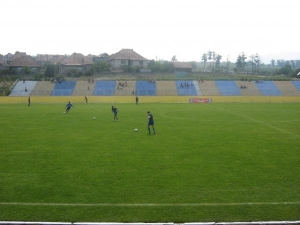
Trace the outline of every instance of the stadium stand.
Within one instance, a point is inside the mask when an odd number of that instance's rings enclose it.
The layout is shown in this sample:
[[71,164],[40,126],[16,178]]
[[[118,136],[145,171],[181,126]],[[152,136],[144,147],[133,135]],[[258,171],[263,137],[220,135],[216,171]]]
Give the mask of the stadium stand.
[[222,96],[240,96],[241,94],[241,92],[239,88],[236,84],[235,81],[216,81],[216,85],[218,89]]
[[178,95],[177,90],[175,83],[175,81],[158,81],[156,82],[157,94],[159,96],[176,96]]
[[297,88],[298,91],[300,91],[300,81],[292,81],[293,85]]
[[216,85],[215,81],[201,81],[198,83],[200,90],[201,88],[202,95],[207,96],[219,96],[220,94],[220,93]]
[[199,86],[197,81],[193,81],[193,82],[197,95],[201,96],[202,94],[200,87],[201,86]]
[[87,81],[77,81],[76,85],[73,92],[73,96],[89,96],[93,95],[95,83],[91,83]]
[[176,81],[176,86],[178,95],[181,96],[197,96],[197,93],[195,89],[194,82],[189,80],[180,80]]
[[47,81],[41,81],[37,82],[37,83],[35,87],[31,93],[32,96],[50,96],[54,88],[55,84],[53,82]]
[[280,90],[277,87],[273,81],[256,81],[255,84],[256,86],[263,96],[282,96],[282,94]]
[[235,81],[237,85],[240,89],[242,97],[243,96],[261,96],[261,94],[257,87],[255,86],[254,82],[250,81],[252,82],[244,81]]
[[283,96],[295,96],[300,95],[300,93],[295,86],[291,81],[274,81],[275,84],[281,92]]
[[117,81],[117,83],[115,89],[115,96],[128,96],[132,95],[132,88],[135,88],[136,84],[136,82],[134,81]]
[[117,81],[96,81],[96,83],[94,89],[94,95],[97,96],[113,96],[115,92],[116,82]]
[[29,96],[33,90],[37,83],[37,81],[19,81],[15,86],[11,92],[9,96]]
[[157,92],[156,87],[156,82],[142,81],[136,81],[135,95],[144,96],[156,96]]
[[73,92],[74,88],[76,84],[76,81],[63,81],[55,84],[54,89],[52,91],[51,95],[54,96],[71,96]]

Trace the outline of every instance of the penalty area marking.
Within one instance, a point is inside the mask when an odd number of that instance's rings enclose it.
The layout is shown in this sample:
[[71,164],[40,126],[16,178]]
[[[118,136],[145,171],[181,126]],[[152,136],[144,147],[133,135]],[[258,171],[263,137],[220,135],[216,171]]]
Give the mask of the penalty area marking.
[[300,202],[260,202],[238,203],[131,203],[96,203],[36,203],[30,202],[26,203],[18,202],[0,202],[0,205],[21,206],[54,206],[75,207],[180,207],[211,206],[253,206],[274,205],[300,205]]

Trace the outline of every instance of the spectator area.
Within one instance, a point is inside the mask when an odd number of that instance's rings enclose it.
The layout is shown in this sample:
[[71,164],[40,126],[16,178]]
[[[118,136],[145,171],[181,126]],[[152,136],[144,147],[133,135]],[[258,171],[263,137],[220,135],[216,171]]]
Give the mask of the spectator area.
[[280,90],[278,88],[273,81],[256,81],[255,84],[256,86],[263,96],[282,96],[282,94]]
[[38,81],[36,85],[32,92],[31,91],[31,96],[50,96],[54,88],[55,84],[53,82],[47,81]]
[[201,90],[202,95],[207,96],[219,96],[220,94],[220,93],[216,85],[215,81],[200,81],[199,80],[198,85]]
[[291,81],[274,81],[274,83],[280,91],[281,92],[283,96],[295,96],[300,95],[300,92],[299,91],[294,85]]
[[73,92],[73,96],[91,96],[93,95],[95,83],[90,82],[86,81],[78,81],[77,80],[76,85]]
[[113,96],[115,92],[116,82],[117,81],[96,81],[94,89],[94,95],[97,96]]
[[29,96],[33,90],[37,83],[37,81],[19,81],[15,86],[9,96]]
[[156,96],[157,94],[156,86],[156,82],[142,81],[136,81],[136,83],[135,94],[139,96]]
[[292,81],[293,85],[297,88],[298,91],[300,91],[300,81]]
[[157,93],[157,95],[162,96],[177,96],[177,89],[175,83],[175,81],[156,81]]
[[75,84],[76,86],[76,81],[63,81],[55,84],[54,89],[52,91],[51,95],[54,96],[71,96],[74,90]]
[[178,95],[181,96],[197,96],[197,94],[196,90],[194,86],[194,82],[190,80],[179,80],[177,81],[176,82],[176,86]]
[[216,85],[219,91],[222,96],[240,96],[241,94],[241,92],[235,81],[216,81]]

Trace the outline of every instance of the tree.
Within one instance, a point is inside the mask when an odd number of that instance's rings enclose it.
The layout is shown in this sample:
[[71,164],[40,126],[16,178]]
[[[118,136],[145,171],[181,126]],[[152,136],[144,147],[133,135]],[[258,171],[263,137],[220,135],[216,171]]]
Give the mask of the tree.
[[275,65],[275,60],[273,59],[269,62],[271,62],[271,66],[274,67]]
[[220,66],[221,62],[222,56],[218,54],[216,57],[216,67],[218,68]]
[[46,67],[44,75],[47,77],[55,77],[56,67],[54,64],[47,64]]
[[177,61],[176,56],[177,55],[174,55],[171,60],[172,62],[176,62]]
[[215,65],[216,57],[216,52],[213,51],[212,53],[213,67],[214,69]]
[[210,62],[210,70],[211,68],[211,64],[212,56],[212,52],[210,51],[208,51],[208,59]]
[[261,64],[261,60],[260,56],[256,53],[255,57],[254,55],[254,60],[255,72],[258,73],[260,64]]
[[245,67],[247,63],[246,60],[247,58],[244,53],[243,53],[239,54],[239,55],[237,59],[236,64],[237,69],[242,71],[242,72],[244,71],[244,67]]
[[231,63],[229,59],[229,54],[227,57],[227,63],[226,61],[227,67],[227,72],[231,71],[230,70],[230,65]]
[[152,72],[171,72],[172,68],[172,63],[167,61],[157,61],[151,60],[148,64],[148,68],[151,69]]
[[31,71],[29,67],[28,66],[24,66],[23,69],[23,70],[26,75],[29,74],[30,74]]
[[289,75],[292,74],[293,71],[291,65],[286,65],[279,70],[279,74]]
[[205,68],[207,60],[207,54],[203,54],[201,58],[203,60],[204,64],[204,71],[205,69]]
[[108,63],[104,61],[99,61],[95,63],[94,63],[92,67],[94,71],[98,73],[105,72],[109,72],[111,67],[112,66]]

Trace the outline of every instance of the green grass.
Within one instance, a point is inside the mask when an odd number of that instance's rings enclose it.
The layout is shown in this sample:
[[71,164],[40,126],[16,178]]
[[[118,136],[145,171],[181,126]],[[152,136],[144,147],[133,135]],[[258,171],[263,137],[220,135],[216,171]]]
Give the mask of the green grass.
[[[119,110],[119,122],[114,122],[110,104],[76,104],[68,115],[63,114],[64,104],[34,104],[29,107],[24,104],[13,104],[1,105],[0,116],[0,220],[26,221],[117,222],[156,222],[237,221],[300,220],[300,104],[289,104],[235,103],[229,104],[216,103],[212,104],[115,104]],[[147,110],[153,113],[157,132],[155,136],[147,134]],[[138,128],[139,132],[134,132],[134,128]]]

